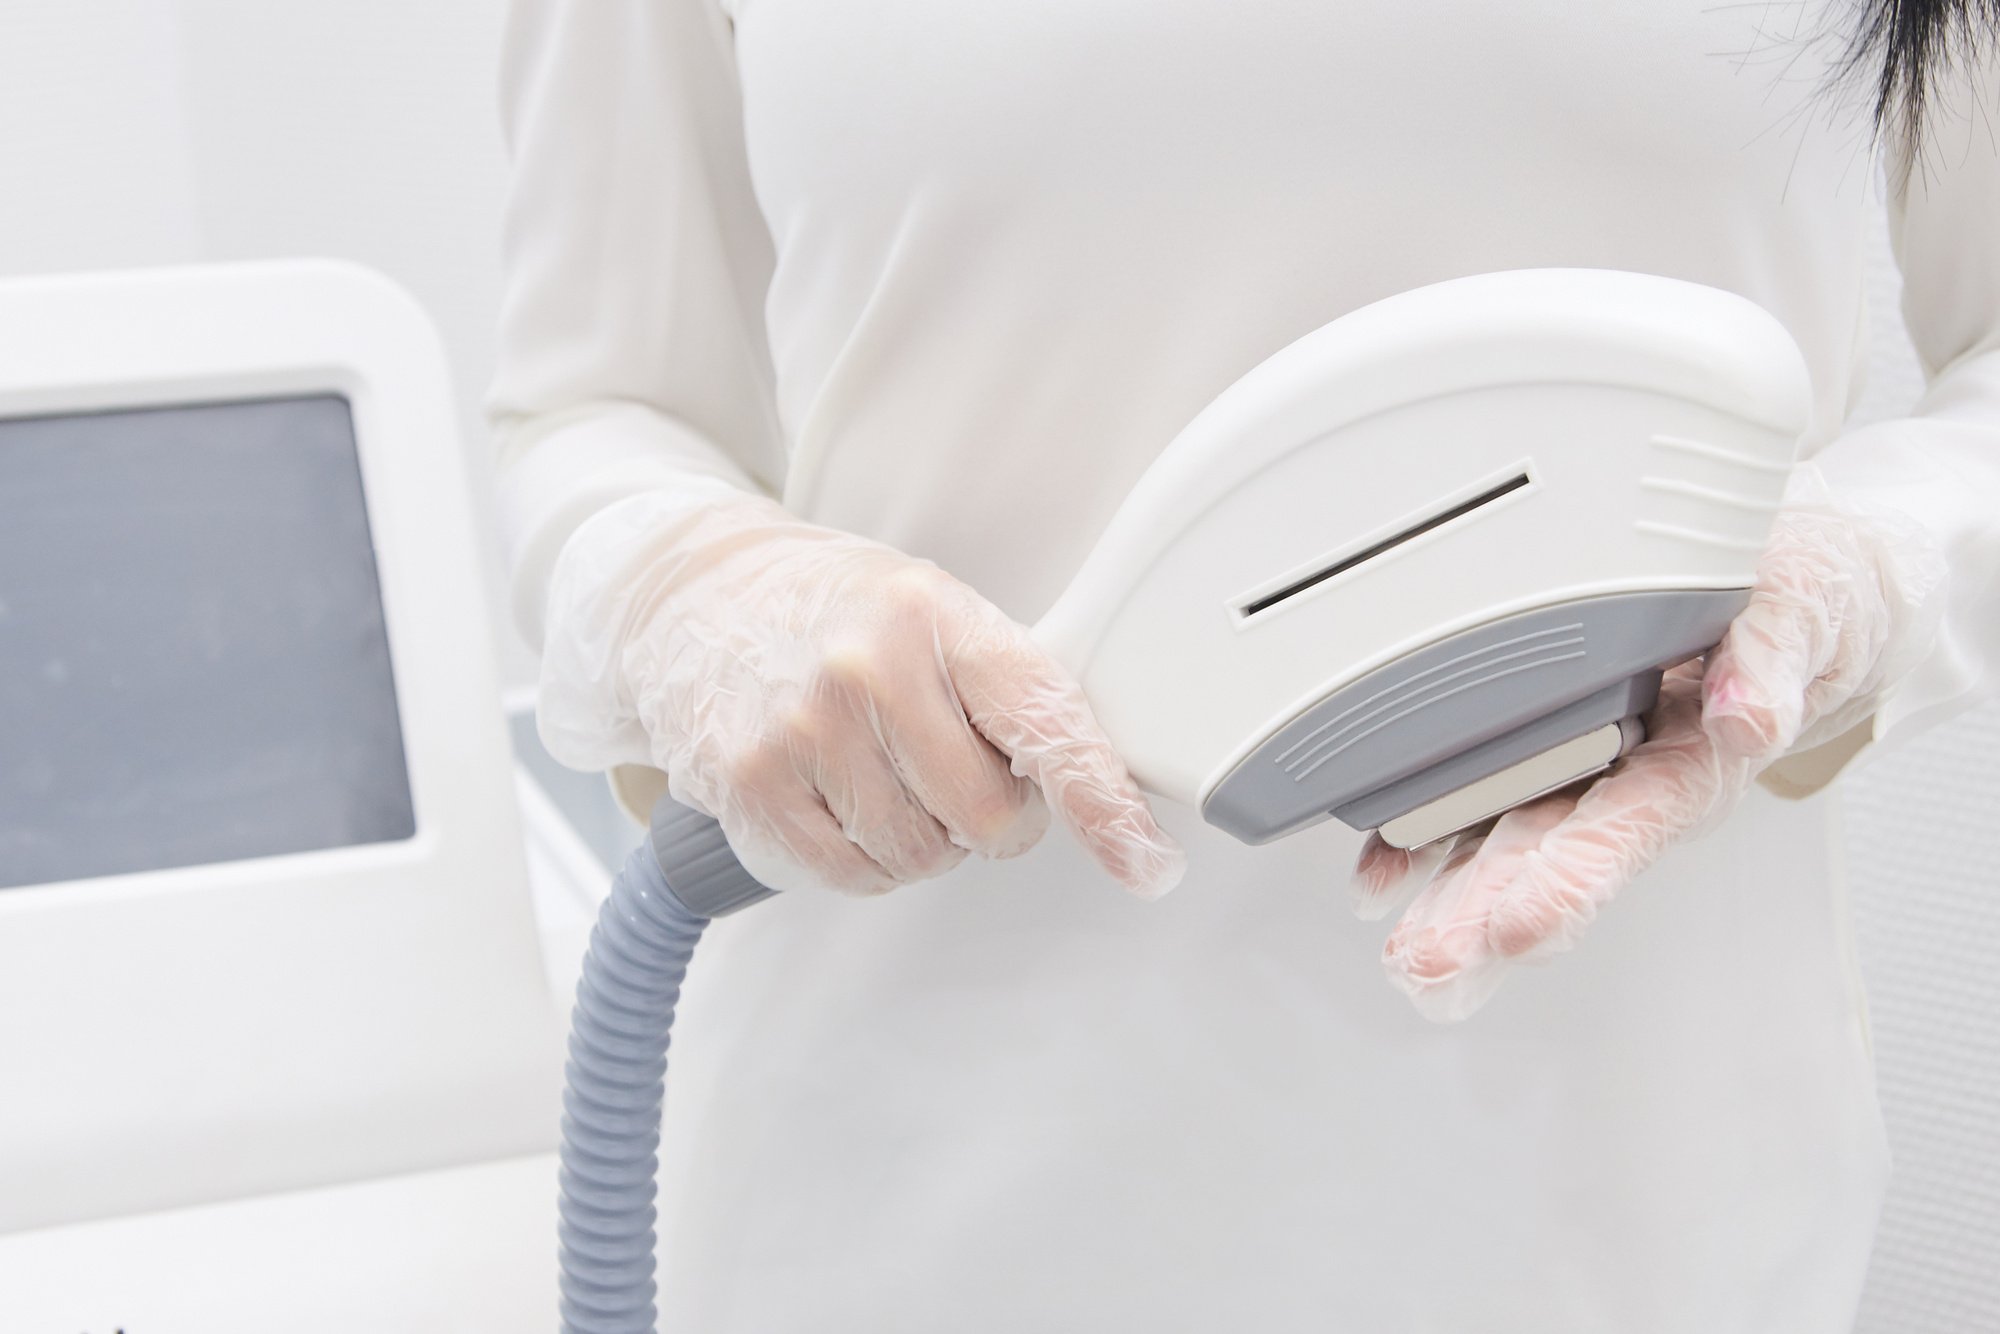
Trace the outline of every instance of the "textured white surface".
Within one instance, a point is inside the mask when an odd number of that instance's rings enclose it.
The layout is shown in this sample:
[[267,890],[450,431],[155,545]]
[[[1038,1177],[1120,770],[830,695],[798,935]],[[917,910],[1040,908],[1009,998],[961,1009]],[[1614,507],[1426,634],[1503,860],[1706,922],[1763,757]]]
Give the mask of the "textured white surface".
[[[2000,703],[1990,703],[1852,771],[1843,781],[1849,869],[1859,947],[1869,988],[1879,1086],[1896,1163],[1858,1326],[1858,1334],[2000,1331],[2000,971],[1993,962],[2000,956]],[[1883,229],[1877,228],[1868,290],[1875,324],[1870,384],[1856,416],[1870,420],[1903,414],[1922,382],[1897,311],[1898,281]]]

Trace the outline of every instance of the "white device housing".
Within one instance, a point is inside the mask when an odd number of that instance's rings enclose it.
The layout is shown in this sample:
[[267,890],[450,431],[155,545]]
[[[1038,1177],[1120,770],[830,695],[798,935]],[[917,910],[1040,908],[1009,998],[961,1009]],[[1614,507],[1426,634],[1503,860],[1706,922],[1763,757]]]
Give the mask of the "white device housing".
[[[1525,611],[1644,591],[1748,589],[1811,406],[1809,378],[1800,351],[1777,319],[1744,297],[1690,282],[1611,269],[1530,269],[1475,275],[1404,292],[1350,313],[1285,347],[1225,391],[1168,445],[1121,506],[1070,586],[1037,627],[1038,638],[1077,673],[1096,712],[1144,787],[1198,806],[1285,727],[1337,692],[1448,637]],[[1708,646],[1710,639],[1651,664],[1660,667]],[[1240,835],[1257,842],[1299,825]]]
[[337,393],[351,409],[406,755],[416,834],[402,841],[0,890],[0,1232],[500,1158],[553,1146],[558,1032],[536,945],[469,498],[443,350],[420,306],[385,279],[352,265],[310,260],[20,280],[0,286],[0,419]]

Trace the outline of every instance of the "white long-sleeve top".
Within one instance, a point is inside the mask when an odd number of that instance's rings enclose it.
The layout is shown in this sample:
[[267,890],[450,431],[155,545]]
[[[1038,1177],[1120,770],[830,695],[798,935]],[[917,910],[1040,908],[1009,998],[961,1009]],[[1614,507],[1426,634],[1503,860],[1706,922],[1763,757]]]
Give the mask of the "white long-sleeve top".
[[[1993,67],[1962,73],[1935,100],[1924,162],[1889,161],[1887,201],[1876,188],[1859,96],[1814,97],[1848,6],[1321,5],[1233,0],[955,5],[929,0],[519,0],[503,73],[514,164],[500,366],[491,397],[519,619],[539,636],[550,569],[568,534],[604,505],[640,491],[728,483],[777,493],[798,514],[933,559],[1025,623],[1045,609],[1150,458],[1227,383],[1294,338],[1368,301],[1459,274],[1552,264],[1641,269],[1735,290],[1773,311],[1806,352],[1816,403],[1805,445],[1837,486],[1908,510],[1950,554],[1949,606],[1936,648],[1858,737],[1787,766],[1773,786],[1812,793],[1853,749],[1934,727],[1991,686],[2000,657],[2000,171]],[[796,893],[717,925],[684,1001],[663,1159],[663,1326],[709,1334],[880,1331],[1825,1332],[1849,1323],[1886,1167],[1828,802],[1755,791],[1726,825],[1649,870],[1560,964],[1516,980],[1469,1025],[1429,1027],[1379,977],[1380,929],[1351,921],[1340,889],[1359,838],[1334,823],[1252,850],[1163,805],[1192,862],[1181,889],[1156,905],[1125,902],[1062,840],[869,903]],[[1902,419],[1846,430],[1867,348],[1861,241],[1885,201],[1927,391]]]

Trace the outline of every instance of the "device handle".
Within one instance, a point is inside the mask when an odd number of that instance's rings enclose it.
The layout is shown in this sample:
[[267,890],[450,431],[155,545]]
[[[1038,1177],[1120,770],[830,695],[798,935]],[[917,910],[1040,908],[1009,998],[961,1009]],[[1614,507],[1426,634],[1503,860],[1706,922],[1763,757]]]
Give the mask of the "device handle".
[[649,848],[672,894],[690,911],[704,918],[720,917],[767,898],[778,892],[757,881],[740,863],[719,824],[710,816],[663,796],[652,809],[648,839]]

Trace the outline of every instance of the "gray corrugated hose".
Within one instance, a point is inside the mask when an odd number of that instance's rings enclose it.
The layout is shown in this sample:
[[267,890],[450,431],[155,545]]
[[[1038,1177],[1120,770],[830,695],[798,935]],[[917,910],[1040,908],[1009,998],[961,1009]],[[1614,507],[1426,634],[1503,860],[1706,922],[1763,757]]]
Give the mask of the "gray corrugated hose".
[[655,1329],[655,1193],[668,1050],[679,991],[697,943],[710,919],[770,896],[736,861],[714,820],[665,800],[654,812],[651,835],[618,874],[593,930],[578,986],[566,1068],[560,1182],[561,1317],[564,1334],[650,1334]]

